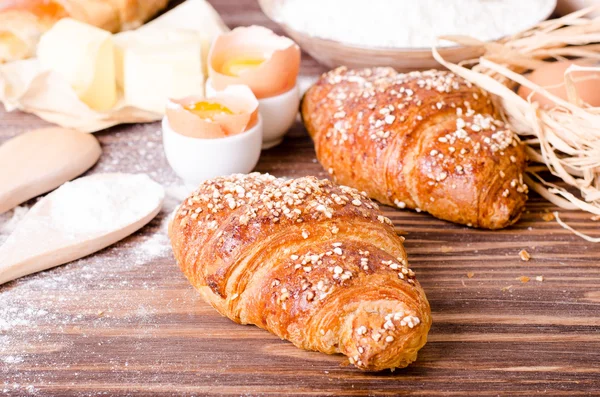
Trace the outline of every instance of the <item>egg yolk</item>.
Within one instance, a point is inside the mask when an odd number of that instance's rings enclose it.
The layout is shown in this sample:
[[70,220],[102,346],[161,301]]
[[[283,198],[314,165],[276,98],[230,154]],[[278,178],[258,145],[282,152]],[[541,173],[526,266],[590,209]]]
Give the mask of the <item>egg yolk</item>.
[[186,106],[185,105],[185,109],[191,112],[204,119],[214,120],[214,116],[222,114],[232,115],[235,113],[227,107],[219,103],[213,102],[202,101]]
[[252,70],[257,68],[261,66],[267,59],[255,57],[239,57],[230,59],[225,62],[222,67],[222,73],[231,76],[237,77],[243,72],[247,70]]

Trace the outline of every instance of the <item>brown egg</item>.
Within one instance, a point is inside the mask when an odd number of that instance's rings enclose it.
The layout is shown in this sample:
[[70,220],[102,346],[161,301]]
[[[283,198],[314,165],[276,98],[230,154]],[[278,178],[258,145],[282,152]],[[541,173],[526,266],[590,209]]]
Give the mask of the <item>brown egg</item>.
[[[530,81],[544,88],[552,94],[568,101],[567,91],[565,83],[565,71],[574,62],[563,61],[548,64],[535,70],[527,76]],[[600,68],[598,72],[590,71],[579,71],[570,73],[574,80],[577,93],[581,99],[590,105],[595,107],[600,106]],[[539,93],[535,93],[532,97],[532,102],[538,102],[541,107],[546,108],[555,106],[554,101]],[[527,87],[521,86],[518,91],[519,95],[527,100],[532,91]],[[575,63],[581,66],[586,65]]]
[[233,85],[209,98],[198,96],[192,96],[180,99],[170,99],[166,108],[166,115],[170,126],[175,132],[189,137],[211,139],[235,135],[243,132],[254,126],[258,119],[258,101],[252,92],[247,86]]
[[248,85],[259,99],[275,96],[289,91],[295,86],[300,66],[300,49],[296,43],[289,38],[276,35],[269,29],[258,26],[239,27],[227,33],[218,36],[211,48],[208,59],[209,76],[213,87],[218,91],[233,84],[241,84]]

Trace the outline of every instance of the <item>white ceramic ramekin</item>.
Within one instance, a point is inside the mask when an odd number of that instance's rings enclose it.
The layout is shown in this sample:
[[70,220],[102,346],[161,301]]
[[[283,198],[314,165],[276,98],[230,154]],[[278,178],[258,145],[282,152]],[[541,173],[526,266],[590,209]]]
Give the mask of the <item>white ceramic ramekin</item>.
[[166,117],[162,120],[163,143],[165,154],[168,162],[178,176],[182,178],[187,186],[194,189],[203,181],[220,176],[224,176],[236,173],[248,173],[253,170],[259,159],[261,151],[263,124],[260,114],[256,125],[243,133],[223,138],[211,139],[193,138],[179,134],[172,129]]
[[[262,148],[267,149],[271,148],[281,143],[286,132],[291,128],[294,123],[299,110],[300,100],[300,95],[297,83],[291,90],[279,95],[262,99],[258,99],[259,105],[259,112],[263,120],[263,141]],[[209,79],[205,83],[206,97],[214,96],[216,92]]]

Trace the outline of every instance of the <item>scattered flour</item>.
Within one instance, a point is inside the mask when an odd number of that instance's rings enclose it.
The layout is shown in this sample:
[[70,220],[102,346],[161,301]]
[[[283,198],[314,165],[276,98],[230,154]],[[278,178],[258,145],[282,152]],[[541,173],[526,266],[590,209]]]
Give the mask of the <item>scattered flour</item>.
[[[166,162],[161,143],[161,132],[154,123],[123,127],[115,127],[112,131],[98,134],[105,151],[92,172],[97,173],[115,172],[144,173],[163,186],[171,186],[171,192],[181,191],[165,197],[161,213],[138,233],[92,255],[59,267],[22,278],[0,286],[0,396],[56,396],[44,386],[67,382],[84,386],[89,381],[90,371],[70,371],[69,368],[95,363],[108,368],[108,372],[135,382],[141,374],[130,368],[128,373],[121,372],[124,361],[131,364],[138,362],[141,351],[163,349],[153,335],[162,327],[173,326],[169,321],[160,320],[159,316],[177,316],[196,299],[200,299],[177,269],[167,234],[168,217],[187,194]],[[0,245],[12,233],[28,210],[26,205],[0,215]],[[72,392],[76,396],[108,395],[106,391],[88,391]],[[104,329],[126,330],[137,335],[102,334]],[[119,349],[111,350],[106,347],[120,343]],[[174,287],[182,290],[174,293]]]
[[2,359],[2,361],[6,364],[11,364],[22,363],[24,360],[24,358],[20,356],[7,356]]
[[[84,355],[94,355],[99,363],[110,364],[109,357],[105,356],[103,344],[111,344],[111,338],[103,339],[101,343],[88,347],[88,339],[93,338],[94,332],[87,334],[86,329],[95,330],[114,327],[131,329],[142,328],[143,332],[152,333],[157,326],[156,315],[171,309],[157,306],[171,299],[175,302],[184,297],[166,298],[162,295],[169,292],[164,287],[165,280],[173,279],[181,281],[181,276],[175,265],[167,232],[169,215],[180,202],[178,198],[170,196],[165,199],[163,209],[155,219],[143,229],[143,233],[126,239],[115,245],[97,253],[51,270],[38,273],[0,286],[0,395],[17,396],[50,396],[39,387],[54,380],[45,373],[18,369],[39,366],[61,366],[78,365],[73,350],[85,347]],[[24,207],[19,207],[0,219],[0,238],[4,239],[28,210]],[[135,360],[137,350],[144,349],[144,339],[132,342],[130,351],[121,354],[129,354],[129,360]],[[124,294],[122,290],[132,290],[137,292]],[[54,352],[47,355],[44,351]]]
[[[55,380],[44,372],[22,370],[18,368],[46,367],[78,365],[78,355],[72,352],[83,348],[82,357],[95,356],[98,363],[110,364],[110,356],[106,356],[103,345],[112,343],[111,337],[102,337],[99,343],[90,345],[88,341],[102,328],[139,329],[146,333],[152,333],[157,326],[156,315],[170,309],[161,306],[170,299],[178,301],[179,297],[166,299],[164,287],[164,281],[181,277],[175,265],[167,232],[167,214],[163,211],[145,230],[144,235],[125,239],[120,243],[90,256],[57,268],[19,279],[0,287],[0,395],[19,396],[51,396],[38,387]],[[130,350],[119,354],[129,354],[129,360],[135,360],[137,350],[144,349],[145,339],[132,339]],[[135,292],[123,293],[124,289]]]
[[18,224],[23,218],[29,210],[27,207],[19,206],[12,210],[0,215],[0,245],[4,244],[3,243],[14,230]]

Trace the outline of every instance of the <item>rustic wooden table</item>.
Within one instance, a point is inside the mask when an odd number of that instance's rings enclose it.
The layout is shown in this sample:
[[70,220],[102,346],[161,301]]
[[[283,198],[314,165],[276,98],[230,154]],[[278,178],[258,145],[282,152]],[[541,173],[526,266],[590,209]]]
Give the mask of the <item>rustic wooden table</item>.
[[[0,394],[9,396],[182,395],[470,395],[474,396],[503,395],[600,395],[600,244],[588,243],[542,217],[553,206],[533,194],[522,220],[512,228],[494,232],[474,230],[440,221],[421,213],[384,209],[406,240],[408,255],[430,300],[434,322],[428,342],[415,364],[404,370],[374,374],[363,373],[345,365],[343,357],[302,351],[255,327],[237,325],[221,317],[199,298],[175,265],[165,232],[167,213],[176,206],[180,183],[170,170],[163,155],[158,123],[115,127],[97,134],[105,153],[91,172],[145,172],[168,188],[169,195],[163,212],[140,232],[92,256],[0,287]],[[316,161],[312,145],[302,126],[296,125],[280,147],[264,152],[257,170],[281,176],[326,175]],[[212,0],[230,27],[255,23],[275,28],[262,14],[253,0]],[[45,123],[30,114],[0,113],[0,142]],[[563,218],[580,230],[600,237],[599,224],[582,212],[564,213]],[[19,211],[0,216],[0,243],[13,226],[10,217],[19,218]],[[302,75],[313,76],[323,71],[312,59],[304,57]],[[524,248],[533,256],[529,262],[521,261],[518,254]]]

